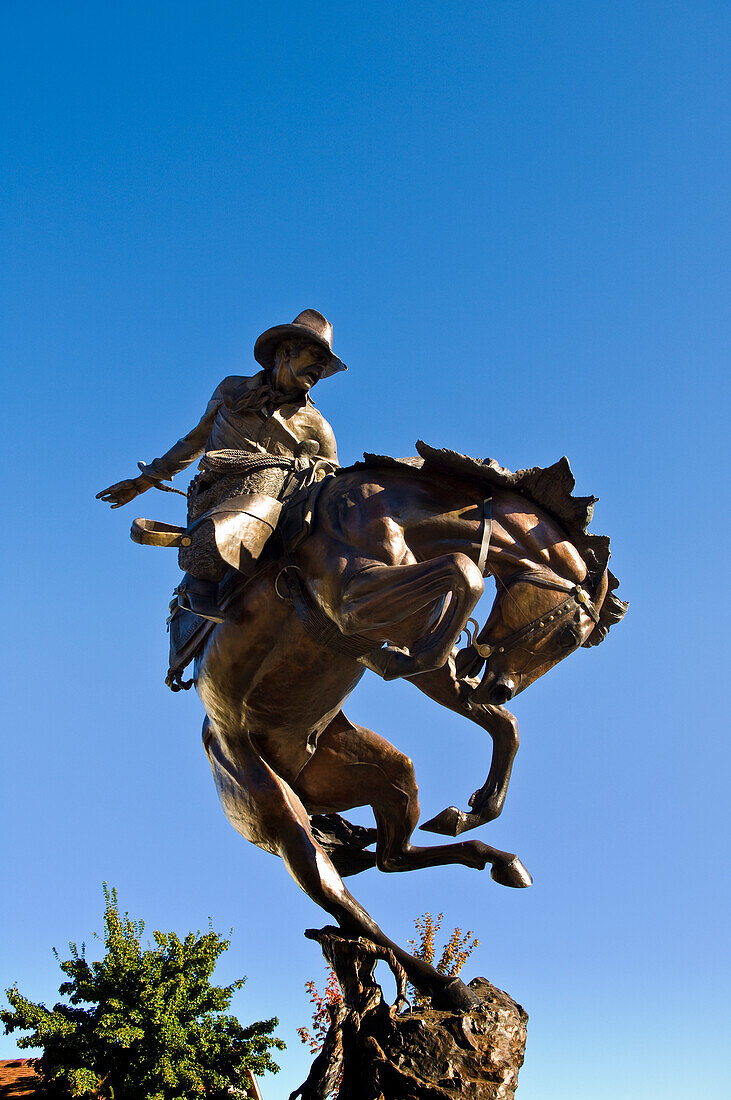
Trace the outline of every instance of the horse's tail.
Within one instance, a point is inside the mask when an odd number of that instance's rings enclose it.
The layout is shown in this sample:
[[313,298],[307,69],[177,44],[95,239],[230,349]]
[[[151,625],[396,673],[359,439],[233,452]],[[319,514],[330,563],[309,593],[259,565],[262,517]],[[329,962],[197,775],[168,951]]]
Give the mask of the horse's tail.
[[628,602],[621,600],[614,594],[614,590],[618,587],[619,581],[608,569],[606,573],[607,583],[607,591],[599,611],[599,621],[583,643],[583,647],[589,648],[600,644],[606,637],[611,627],[622,620],[629,606]]

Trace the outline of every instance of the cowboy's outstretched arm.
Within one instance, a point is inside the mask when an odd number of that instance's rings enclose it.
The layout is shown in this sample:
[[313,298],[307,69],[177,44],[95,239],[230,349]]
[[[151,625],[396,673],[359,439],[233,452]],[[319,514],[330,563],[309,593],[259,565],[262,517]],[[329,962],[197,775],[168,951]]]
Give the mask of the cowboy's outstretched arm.
[[203,416],[195,427],[181,438],[161,457],[148,464],[140,464],[141,474],[137,477],[116,483],[97,494],[96,498],[111,504],[112,508],[120,507],[146,491],[156,483],[167,480],[183,470],[193,461],[202,454],[219,406],[222,400],[222,383],[216,390],[210,400]]

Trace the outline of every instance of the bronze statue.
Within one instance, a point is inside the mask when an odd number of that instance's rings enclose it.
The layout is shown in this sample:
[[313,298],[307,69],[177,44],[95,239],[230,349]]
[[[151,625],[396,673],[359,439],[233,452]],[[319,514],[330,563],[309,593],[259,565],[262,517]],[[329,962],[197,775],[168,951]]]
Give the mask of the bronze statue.
[[[296,491],[285,501],[277,532],[245,565],[216,606],[220,623],[206,622],[196,638],[196,688],[206,710],[203,739],[223,808],[233,826],[247,839],[282,859],[296,883],[349,933],[391,950],[413,984],[444,1006],[469,1009],[476,997],[458,978],[446,978],[390,941],[344,885],[343,876],[373,866],[390,873],[456,862],[480,870],[490,863],[492,879],[509,887],[527,887],[532,880],[517,856],[472,839],[428,847],[411,844],[420,813],[412,761],[373,731],[348,720],[341,707],[367,668],[386,679],[405,677],[425,694],[486,730],[494,743],[489,775],[464,811],[451,806],[423,827],[453,836],[496,818],[502,810],[518,741],[517,723],[503,705],[577,648],[598,644],[627,608],[613,593],[617,583],[608,569],[609,539],[587,533],[595,498],[573,498],[574,479],[565,458],[554,466],[511,473],[496,464],[417,444],[420,458],[402,460],[373,456],[347,470],[336,467],[333,437],[302,432],[283,457],[295,465],[303,434],[318,441],[318,452],[306,451],[310,465],[324,454],[329,464],[317,480],[300,475]],[[231,436],[216,435],[217,425],[235,411],[221,396],[191,435],[143,471],[143,481],[177,471],[206,446],[234,460]],[[136,520],[139,540],[182,546],[186,530]],[[490,574],[498,590],[486,624],[469,632],[472,613]],[[351,827],[337,815],[356,806],[371,806],[377,830]],[[99,494],[117,506],[133,497],[138,479]],[[269,341],[275,367],[287,353]],[[235,496],[225,501],[224,515],[234,515]],[[272,418],[270,396],[257,415]],[[321,374],[331,373],[327,357],[316,365]],[[235,521],[222,544],[231,550]],[[289,326],[268,331],[290,339]],[[248,434],[236,446],[251,454]],[[252,510],[247,493],[241,493],[242,508]],[[469,644],[457,648],[466,629]]]

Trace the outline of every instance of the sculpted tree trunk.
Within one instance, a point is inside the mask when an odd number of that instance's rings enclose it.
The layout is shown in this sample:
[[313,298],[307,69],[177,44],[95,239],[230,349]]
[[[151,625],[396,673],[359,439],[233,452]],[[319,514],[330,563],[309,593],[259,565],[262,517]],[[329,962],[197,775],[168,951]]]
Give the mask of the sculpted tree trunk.
[[[323,1048],[314,1062],[306,1082],[292,1095],[289,1100],[328,1100],[340,1080],[338,1100],[454,1100],[459,1097],[475,1100],[510,1100],[514,1095],[525,1049],[527,1013],[507,995],[480,977],[468,984],[481,1003],[468,1011],[442,1011],[426,1006],[410,1011],[405,999],[406,975],[392,954],[361,939],[348,939],[333,927],[306,933],[321,944],[325,958],[335,971],[343,991],[343,1004],[332,1007],[330,1027]],[[389,1008],[373,975],[377,961],[386,961],[396,978],[398,994],[395,1005]]]

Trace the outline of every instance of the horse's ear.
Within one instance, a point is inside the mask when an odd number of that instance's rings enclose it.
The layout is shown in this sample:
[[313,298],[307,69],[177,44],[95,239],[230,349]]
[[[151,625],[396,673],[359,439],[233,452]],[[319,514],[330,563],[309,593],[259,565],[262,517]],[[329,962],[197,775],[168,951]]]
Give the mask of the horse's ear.
[[589,571],[597,577],[601,576],[607,568],[610,557],[610,540],[608,536],[602,535],[587,535],[586,540],[581,549],[582,556]]

